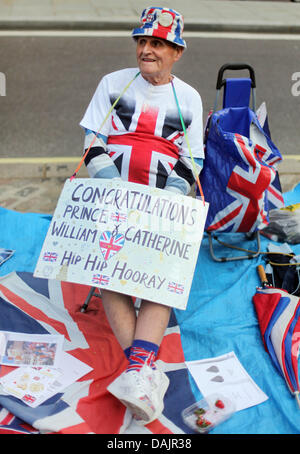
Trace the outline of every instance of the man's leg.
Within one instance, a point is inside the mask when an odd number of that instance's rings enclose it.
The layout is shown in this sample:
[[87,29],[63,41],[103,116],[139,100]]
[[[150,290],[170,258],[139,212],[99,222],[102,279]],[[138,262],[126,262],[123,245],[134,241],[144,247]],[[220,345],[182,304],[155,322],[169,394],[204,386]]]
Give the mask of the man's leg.
[[159,346],[162,340],[170,318],[170,307],[149,301],[143,300],[139,312],[137,319],[136,316],[134,305],[130,296],[102,289],[101,292],[103,306],[110,325],[117,339],[124,350],[132,345],[133,339],[142,339],[146,341],[151,342]]
[[169,307],[148,301],[142,301],[137,319],[134,338],[130,352],[128,368],[106,388],[125,405],[130,409],[138,424],[146,424],[159,417],[163,410],[164,406],[164,397],[169,385],[169,379],[155,363],[155,358],[168,324],[171,309]]
[[169,321],[171,309],[170,307],[149,301],[143,300],[140,308],[137,320],[135,331],[134,339],[142,339],[146,341],[151,342],[155,344],[160,345],[162,340]]
[[112,330],[123,350],[124,350],[131,346],[134,338],[136,325],[136,315],[133,301],[130,296],[107,290],[101,289],[101,294],[103,306],[108,320]]
[[155,303],[149,301],[143,300],[140,309],[137,319],[136,328],[133,341],[128,358],[129,359],[128,372],[133,370],[138,371],[146,364],[153,369],[156,369],[155,360],[170,317],[170,308],[166,306]]
[[170,317],[170,308],[166,306],[155,303],[149,301],[143,300],[140,309],[137,319],[136,329],[132,345],[128,356],[129,362],[127,369],[128,373],[133,370],[140,371],[144,365],[146,365],[153,369],[156,369],[155,360]]

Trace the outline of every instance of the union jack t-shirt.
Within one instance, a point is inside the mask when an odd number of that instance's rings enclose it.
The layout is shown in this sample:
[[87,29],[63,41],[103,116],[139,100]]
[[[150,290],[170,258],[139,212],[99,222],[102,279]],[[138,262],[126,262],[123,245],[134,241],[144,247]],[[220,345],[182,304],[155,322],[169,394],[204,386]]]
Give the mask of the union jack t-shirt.
[[[171,83],[155,86],[148,82],[139,74],[118,102],[110,117],[105,123],[95,141],[95,135],[112,105],[124,88],[134,77],[138,71],[137,67],[118,71],[107,75],[101,80],[80,124],[86,130],[85,151],[94,140],[94,142],[85,160],[90,176],[104,178],[120,177],[125,180],[168,189],[187,194],[194,181],[193,169]],[[201,169],[201,163],[197,159],[204,159],[203,144],[202,103],[199,93],[193,88],[175,76],[173,82],[193,155],[196,159],[198,174]]]

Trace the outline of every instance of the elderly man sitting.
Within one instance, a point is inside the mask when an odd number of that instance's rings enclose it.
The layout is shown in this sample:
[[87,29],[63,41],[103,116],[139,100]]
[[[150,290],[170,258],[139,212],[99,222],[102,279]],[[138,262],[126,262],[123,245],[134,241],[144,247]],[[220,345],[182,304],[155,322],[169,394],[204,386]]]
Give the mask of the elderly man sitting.
[[[149,7],[144,10],[141,16],[141,25],[132,31],[132,35],[136,42],[136,55],[138,68],[123,69],[107,75],[101,80],[80,124],[85,128],[85,150],[90,149],[84,160],[91,178],[116,178],[152,186],[187,195],[195,179],[189,152],[189,146],[195,159],[198,175],[202,167],[203,149],[202,101],[196,90],[172,74],[173,65],[181,58],[186,44],[182,37],[183,27],[183,18],[179,13],[171,9],[158,7]],[[131,410],[138,423],[147,424],[160,416],[164,407],[163,400],[169,384],[168,376],[160,370],[155,360],[169,320],[171,307],[149,301],[142,301],[137,317],[131,296],[101,289],[103,306],[109,322],[116,337],[129,360],[127,369],[108,386],[108,390]],[[128,83],[128,88],[116,105],[110,118],[104,125],[100,133],[95,133],[114,102]],[[185,138],[180,117],[181,112],[188,136],[188,144]],[[176,97],[181,105],[179,113]]]

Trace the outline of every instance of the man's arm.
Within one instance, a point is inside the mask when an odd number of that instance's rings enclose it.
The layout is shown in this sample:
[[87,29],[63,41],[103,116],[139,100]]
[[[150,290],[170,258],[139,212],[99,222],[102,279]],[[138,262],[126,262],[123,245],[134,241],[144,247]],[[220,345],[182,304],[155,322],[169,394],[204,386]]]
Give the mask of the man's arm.
[[[166,183],[166,185],[164,189],[168,190],[185,195],[188,195],[195,180],[194,172],[195,173],[193,164],[191,158],[181,156],[175,165],[172,171],[168,177]],[[198,176],[201,171],[203,164],[203,159],[199,158],[194,158],[195,165]]]
[[107,152],[106,144],[107,138],[99,133],[97,135],[95,132],[85,128],[84,154],[90,146],[90,150],[84,160],[90,177],[93,178],[105,178],[109,179],[114,178],[121,178],[118,170],[113,161]]

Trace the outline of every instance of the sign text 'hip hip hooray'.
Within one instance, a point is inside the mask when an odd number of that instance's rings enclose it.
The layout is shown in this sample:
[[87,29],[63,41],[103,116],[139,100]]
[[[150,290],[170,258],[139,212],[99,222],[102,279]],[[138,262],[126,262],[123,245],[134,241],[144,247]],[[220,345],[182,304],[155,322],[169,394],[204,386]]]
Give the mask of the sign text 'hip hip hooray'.
[[37,263],[34,276],[84,284],[107,289],[185,310],[189,294],[203,233],[208,206],[201,201],[193,198],[174,194],[169,191],[117,180],[77,179],[71,181],[67,180],[62,191]]

